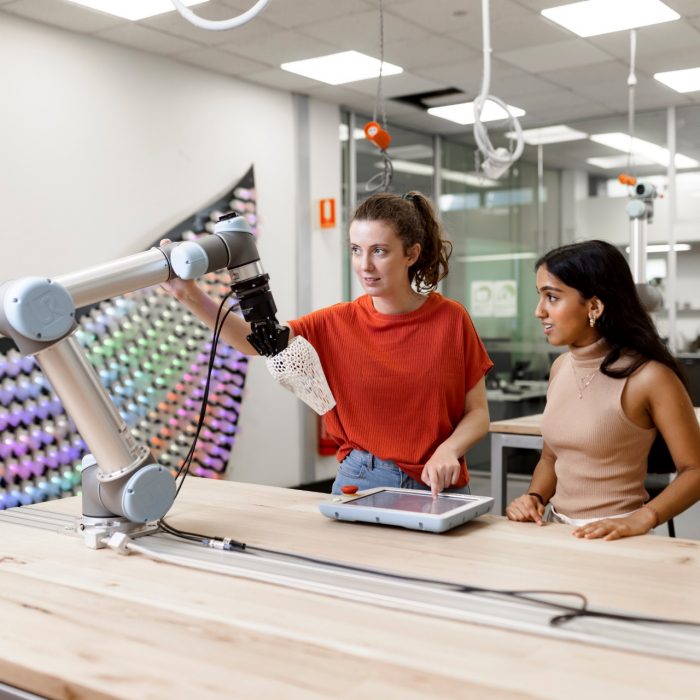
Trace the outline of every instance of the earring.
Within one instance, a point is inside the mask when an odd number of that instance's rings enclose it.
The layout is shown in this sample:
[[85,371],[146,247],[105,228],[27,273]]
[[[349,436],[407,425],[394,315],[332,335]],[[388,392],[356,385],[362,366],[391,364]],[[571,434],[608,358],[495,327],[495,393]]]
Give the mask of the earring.
[[596,323],[596,319],[595,316],[591,315],[589,317],[589,324],[592,329],[594,327]]

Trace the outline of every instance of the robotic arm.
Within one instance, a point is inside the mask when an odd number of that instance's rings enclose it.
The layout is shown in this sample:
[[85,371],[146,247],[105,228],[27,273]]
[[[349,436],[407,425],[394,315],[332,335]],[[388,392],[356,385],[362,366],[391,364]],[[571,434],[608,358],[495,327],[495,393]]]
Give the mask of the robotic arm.
[[287,346],[289,329],[277,323],[275,304],[268,284],[269,276],[263,271],[253,236],[245,220],[233,212],[220,218],[214,233],[195,242],[174,243],[51,280],[39,277],[27,277],[0,284],[0,333],[10,336],[23,354],[33,355],[55,390],[91,451],[84,459],[82,472],[83,514],[81,525],[89,545],[97,547],[104,535],[117,531],[140,532],[151,528],[148,524],[163,518],[175,500],[175,482],[169,471],[155,460],[148,448],[136,442],[74,336],[76,308],[178,277],[191,280],[208,272],[227,268],[230,272],[232,290],[239,300],[245,320],[251,323],[250,343],[263,355],[274,356]]

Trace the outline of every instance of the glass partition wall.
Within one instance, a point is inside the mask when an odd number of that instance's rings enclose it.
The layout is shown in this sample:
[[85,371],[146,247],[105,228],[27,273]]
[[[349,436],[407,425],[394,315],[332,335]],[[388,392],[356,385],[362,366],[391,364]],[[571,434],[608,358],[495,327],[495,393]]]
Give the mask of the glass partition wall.
[[537,154],[528,152],[501,180],[493,181],[468,171],[474,169],[474,147],[443,139],[441,150],[442,155],[440,208],[443,220],[454,244],[449,275],[442,286],[445,294],[464,303],[496,364],[490,384],[494,385],[494,379],[508,381],[518,378],[546,379],[550,357],[541,326],[534,316],[537,299],[534,270],[535,261],[547,250],[559,244],[560,219],[559,204],[559,172],[539,167],[542,174],[538,177],[538,163],[524,160]]

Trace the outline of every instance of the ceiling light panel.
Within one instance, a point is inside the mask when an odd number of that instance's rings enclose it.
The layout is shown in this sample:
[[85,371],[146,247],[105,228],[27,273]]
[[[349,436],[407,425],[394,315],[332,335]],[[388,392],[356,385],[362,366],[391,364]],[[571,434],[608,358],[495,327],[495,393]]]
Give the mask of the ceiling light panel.
[[[523,139],[527,145],[540,145],[565,142],[586,139],[588,134],[571,128],[565,125],[556,125],[547,127],[522,130]],[[515,132],[507,132],[506,136],[510,138],[516,138]]]
[[[69,2],[132,21],[137,21],[176,10],[171,0],[68,0]],[[209,0],[183,0],[183,5],[190,6],[202,4]]]
[[[339,85],[379,77],[381,62],[377,59],[356,51],[347,51],[339,53],[280,64],[282,69],[305,77],[332,85]],[[383,77],[403,73],[403,68],[389,63],[384,62],[381,73]]]
[[633,157],[633,163],[630,162],[630,158],[624,154],[618,156],[596,157],[587,158],[586,161],[589,164],[602,169],[627,169],[631,164],[638,166],[645,166],[656,165],[656,163],[650,159],[637,156]]
[[700,90],[700,67],[678,70],[655,73],[654,78],[658,81],[666,85],[679,93],[686,93]]
[[[463,125],[474,124],[474,102],[468,102],[429,108],[427,111],[429,114]],[[509,118],[508,115],[502,107],[488,99],[481,112],[481,121],[484,122],[504,120]],[[519,117],[523,116],[527,113],[519,108],[507,105],[513,117]]]
[[[618,132],[593,135],[589,136],[592,141],[626,153],[630,153],[634,159],[643,158],[660,165],[669,166],[670,156],[668,149],[648,141],[636,138],[630,139],[629,135]],[[700,162],[687,156],[677,153],[674,160],[676,168],[692,168],[700,166]]]
[[581,37],[589,37],[677,20],[681,16],[665,4],[659,0],[586,0],[541,10],[542,15]]

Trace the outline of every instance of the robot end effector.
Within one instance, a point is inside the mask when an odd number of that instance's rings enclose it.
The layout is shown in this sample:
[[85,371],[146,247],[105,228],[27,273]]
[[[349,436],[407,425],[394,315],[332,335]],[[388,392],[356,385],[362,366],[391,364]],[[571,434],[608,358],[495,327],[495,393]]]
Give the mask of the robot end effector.
[[172,270],[179,278],[187,280],[197,278],[208,272],[228,268],[231,276],[231,289],[239,302],[244,319],[251,324],[251,332],[246,338],[260,355],[273,356],[287,348],[290,329],[278,323],[276,316],[277,309],[268,284],[269,276],[263,271],[254,238],[245,219],[233,211],[221,216],[215,226],[214,234],[195,241],[187,241],[171,248],[167,246],[164,250],[169,259]]

